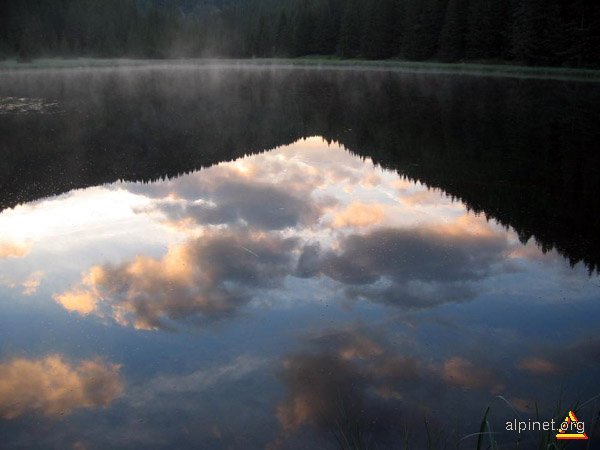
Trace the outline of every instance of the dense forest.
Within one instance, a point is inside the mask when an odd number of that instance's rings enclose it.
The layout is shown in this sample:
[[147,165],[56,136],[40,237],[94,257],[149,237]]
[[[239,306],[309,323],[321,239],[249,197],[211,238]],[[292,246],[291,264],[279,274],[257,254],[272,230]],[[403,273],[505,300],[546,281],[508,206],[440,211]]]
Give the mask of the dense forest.
[[3,0],[0,4],[0,57],[27,60],[37,56],[164,57],[293,57],[309,55],[332,55],[347,58],[465,61],[512,62],[531,65],[580,67],[600,67],[600,3],[596,0],[101,0]]

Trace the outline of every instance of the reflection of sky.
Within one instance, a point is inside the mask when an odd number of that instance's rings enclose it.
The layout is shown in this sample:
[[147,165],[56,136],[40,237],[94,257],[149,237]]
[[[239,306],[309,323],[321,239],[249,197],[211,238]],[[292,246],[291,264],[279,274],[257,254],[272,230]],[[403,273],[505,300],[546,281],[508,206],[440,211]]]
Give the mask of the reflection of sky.
[[[447,413],[464,421],[457,433],[476,432],[486,404],[497,395],[504,395],[522,415],[533,412],[536,400],[542,408],[553,408],[567,375],[575,382],[564,390],[573,400],[593,397],[600,349],[595,333],[600,282],[578,267],[572,269],[555,253],[544,254],[532,244],[522,246],[514,233],[473,214],[441,192],[410,182],[315,137],[270,152],[225,163],[171,180],[149,184],[119,183],[74,192],[0,212],[0,418],[0,433],[16,446],[27,444],[28,420],[42,420],[53,441],[80,447],[193,446],[201,442],[209,448],[296,448],[308,440],[328,448],[333,435],[358,427],[384,446],[402,434],[398,424],[411,415],[430,418],[433,424],[448,425]],[[499,407],[498,420],[514,418],[514,412]]]

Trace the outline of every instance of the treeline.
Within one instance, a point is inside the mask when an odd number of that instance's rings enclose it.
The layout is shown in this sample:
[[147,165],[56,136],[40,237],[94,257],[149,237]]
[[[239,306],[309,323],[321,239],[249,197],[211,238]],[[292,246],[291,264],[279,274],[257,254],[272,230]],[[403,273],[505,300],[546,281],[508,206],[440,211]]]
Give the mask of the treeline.
[[600,2],[595,0],[202,0],[4,0],[0,5],[0,56],[27,59],[42,55],[58,56],[161,57],[215,56],[230,57],[292,57],[310,55],[334,55],[345,58],[383,59],[396,57],[411,60],[472,61],[511,61],[531,65],[586,67],[600,67]]

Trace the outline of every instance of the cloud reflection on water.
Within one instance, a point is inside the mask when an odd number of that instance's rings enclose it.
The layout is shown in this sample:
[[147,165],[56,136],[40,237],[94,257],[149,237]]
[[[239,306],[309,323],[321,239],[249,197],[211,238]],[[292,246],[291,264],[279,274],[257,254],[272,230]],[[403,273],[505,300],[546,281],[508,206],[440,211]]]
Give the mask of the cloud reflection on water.
[[172,321],[192,322],[198,324],[232,315],[250,300],[254,289],[262,288],[271,289],[281,286],[282,279],[291,271],[290,252],[295,244],[295,240],[266,235],[249,235],[208,233],[199,238],[174,247],[161,259],[140,256],[129,262],[119,265],[94,266],[84,278],[83,283],[72,290],[55,296],[55,300],[68,310],[84,314],[94,313],[111,317],[123,326],[131,325],[138,329],[173,329]]
[[15,358],[0,364],[0,418],[13,419],[28,413],[38,413],[51,417],[61,416],[82,408],[105,407],[122,394],[124,387],[119,375],[120,366],[107,363],[100,359],[79,361],[79,363],[71,363],[61,355],[56,354],[37,359]]
[[[476,283],[488,276],[505,271],[505,260],[510,244],[505,231],[496,229],[481,218],[467,214],[461,207],[436,194],[439,204],[411,205],[397,200],[397,175],[364,163],[336,146],[321,148],[319,154],[311,154],[316,144],[314,138],[304,147],[302,142],[267,154],[253,156],[164,182],[150,185],[125,184],[132,193],[147,196],[146,206],[136,211],[190,236],[185,242],[171,245],[167,254],[160,258],[141,255],[119,264],[108,263],[93,266],[72,289],[54,295],[54,299],[69,311],[112,318],[121,325],[144,329],[174,330],[184,323],[201,325],[235,315],[263,290],[285,290],[285,280],[294,277],[333,281],[343,288],[343,298],[414,308],[425,308],[447,302],[459,302],[472,299],[477,293]],[[313,157],[321,159],[323,153],[329,156],[321,172],[312,170]],[[404,186],[414,196],[429,192],[424,187]]]
[[[459,439],[468,434],[469,427],[476,431],[487,404],[494,403],[489,419],[498,430],[499,442],[513,442],[514,435],[504,435],[501,426],[508,417],[518,414],[556,414],[556,397],[564,388],[564,374],[568,373],[569,381],[575,385],[581,373],[600,364],[598,339],[576,342],[570,347],[543,351],[539,354],[524,342],[521,348],[503,348],[503,356],[464,353],[450,348],[447,354],[437,354],[419,342],[403,342],[383,326],[356,324],[349,327],[327,329],[305,337],[301,348],[284,356],[277,375],[287,391],[275,409],[280,428],[269,448],[299,448],[308,439],[334,437],[356,443],[358,447],[370,445],[392,448],[409,436],[411,445],[417,448],[428,445],[425,439],[426,429],[445,438]],[[545,387],[556,386],[556,394],[540,398],[540,380],[542,376]],[[580,403],[590,399],[594,392],[587,389]],[[513,359],[514,352],[524,351],[528,356]],[[587,402],[586,417],[593,407]],[[531,437],[527,435],[522,437],[527,442]]]
[[0,259],[11,258],[21,258],[25,256],[29,253],[30,247],[26,245],[17,243],[10,242],[0,241]]
[[425,444],[418,436],[423,416],[434,424],[441,419],[435,408],[444,408],[448,390],[454,388],[471,391],[470,396],[487,395],[501,392],[504,386],[495,370],[482,360],[472,361],[463,356],[453,356],[438,362],[430,355],[410,354],[415,350],[403,349],[365,327],[345,329],[333,329],[309,338],[303,350],[286,356],[282,363],[279,376],[288,393],[277,408],[277,415],[281,428],[280,433],[272,443],[271,448],[288,448],[289,442],[302,436],[301,430],[308,428],[323,436],[333,434],[362,446],[371,441],[387,448],[402,439],[408,425],[414,445]]
[[[8,270],[5,283],[34,295],[32,300],[46,301],[52,288],[56,316],[74,323],[113,322],[123,327],[108,331],[128,341],[142,338],[139,352],[157,353],[175,363],[133,369],[125,395],[117,366],[94,360],[71,364],[64,355],[19,362],[27,378],[56,386],[58,402],[66,412],[110,404],[121,395],[111,414],[124,420],[119,426],[105,423],[96,428],[92,441],[105,442],[101,427],[115,431],[116,441],[150,445],[160,437],[187,443],[210,440],[214,448],[242,446],[241,436],[257,448],[296,448],[356,423],[382,446],[399,438],[398,424],[412,415],[437,419],[466,398],[474,410],[460,412],[473,417],[481,413],[479,406],[498,393],[506,394],[520,411],[531,411],[530,383],[539,376],[551,384],[564,374],[554,366],[582,364],[565,353],[531,346],[514,352],[515,329],[499,330],[506,322],[479,325],[459,312],[485,302],[509,276],[508,288],[520,291],[519,276],[532,267],[542,273],[563,260],[545,256],[532,244],[523,248],[514,233],[469,212],[460,203],[351,155],[340,147],[311,139],[275,150],[152,184],[120,183],[76,192],[4,213],[6,235],[22,241],[21,223],[37,229],[30,253],[0,261]],[[67,210],[83,239],[64,238],[59,244],[63,257],[37,267],[40,249],[51,249],[55,236],[38,226],[49,213],[58,237],[73,230],[59,220]],[[6,408],[2,414],[21,417],[32,411],[54,418],[55,404],[25,402],[22,411]],[[84,388],[90,367],[103,374],[102,396],[89,397]],[[509,364],[477,351],[482,336],[498,345],[499,353],[515,355]],[[422,328],[437,345],[434,351],[421,342],[396,341],[395,336],[414,333],[416,341]],[[197,334],[138,333],[132,330],[180,331],[188,327],[209,329]],[[3,367],[12,390],[18,378],[8,362]],[[578,346],[572,350],[596,358],[597,347]],[[353,318],[369,323],[360,329],[342,328]],[[137,364],[146,357],[135,352],[122,351]],[[182,341],[200,335],[200,341],[186,349]],[[60,383],[55,376],[79,387],[73,391]],[[182,434],[180,423],[189,423],[190,434]],[[386,326],[373,325],[384,317],[390,319]],[[277,307],[292,309],[278,316]],[[68,317],[65,310],[87,319]],[[75,270],[64,269],[74,259]],[[79,257],[83,241],[86,258]],[[241,414],[231,420],[231,409]],[[46,394],[32,388],[40,399]],[[453,310],[442,306],[454,302]]]

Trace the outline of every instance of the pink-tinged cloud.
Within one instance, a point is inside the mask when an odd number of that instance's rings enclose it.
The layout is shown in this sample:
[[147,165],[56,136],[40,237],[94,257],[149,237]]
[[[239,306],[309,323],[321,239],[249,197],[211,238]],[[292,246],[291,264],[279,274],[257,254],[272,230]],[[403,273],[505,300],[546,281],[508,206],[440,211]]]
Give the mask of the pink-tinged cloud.
[[354,202],[346,208],[334,216],[333,223],[336,228],[355,227],[365,227],[375,225],[382,224],[385,218],[385,214],[383,206],[378,204],[370,204],[359,202]]
[[106,407],[123,393],[123,384],[119,375],[120,365],[109,364],[101,360],[84,360],[76,364],[69,362],[61,355],[51,355],[37,360],[16,358],[0,365],[0,417],[7,419],[14,419],[28,413],[36,413],[52,417],[69,414],[78,409],[87,408]]
[[498,393],[503,389],[503,385],[496,377],[490,369],[479,366],[462,357],[452,357],[445,362],[441,370],[442,378],[449,384],[469,389],[473,389],[488,390],[492,393]]
[[26,256],[30,252],[31,248],[27,245],[14,243],[6,241],[0,241],[0,259],[15,258],[22,258]]
[[139,329],[152,330],[158,329],[171,330],[176,328],[176,323],[186,322],[200,324],[232,315],[251,300],[255,290],[279,287],[284,277],[292,272],[291,257],[297,240],[268,235],[230,234],[217,232],[213,234],[207,233],[201,237],[171,248],[162,259],[140,256],[119,265],[105,265],[93,267],[80,283],[68,291],[55,295],[54,299],[67,310],[81,314],[93,314],[114,319],[119,324]]
[[22,291],[23,295],[29,296],[33,295],[37,292],[42,280],[44,273],[43,271],[36,271],[30,275],[27,279],[22,282],[21,285],[23,289]]
[[560,367],[554,363],[546,359],[539,357],[529,357],[521,360],[518,366],[521,370],[533,375],[554,375],[560,371]]

